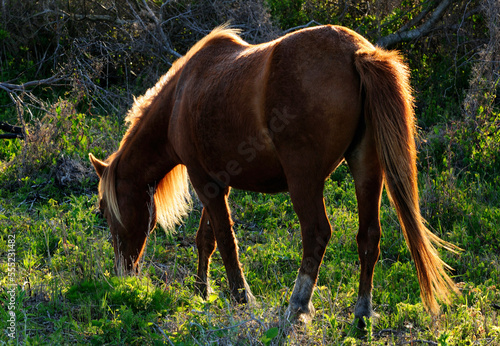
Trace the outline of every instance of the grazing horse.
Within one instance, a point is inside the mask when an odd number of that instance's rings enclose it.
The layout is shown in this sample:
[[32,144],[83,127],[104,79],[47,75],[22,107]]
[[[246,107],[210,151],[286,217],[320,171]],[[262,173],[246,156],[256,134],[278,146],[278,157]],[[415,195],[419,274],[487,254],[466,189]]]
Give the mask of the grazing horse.
[[381,230],[379,218],[381,195],[384,182],[397,212],[406,241],[416,266],[423,302],[432,313],[438,310],[437,299],[447,302],[456,287],[445,271],[448,266],[440,259],[434,245],[454,249],[452,245],[435,236],[425,227],[420,213],[417,184],[414,112],[408,69],[397,52],[377,48],[355,32],[340,26],[321,26],[297,31],[265,44],[251,45],[242,40],[234,30],[223,27],[216,29],[200,41],[163,76],[156,85],[136,100],[127,117],[130,125],[117,151],[104,162],[89,155],[99,177],[100,208],[110,227],[115,251],[115,265],[134,272],[142,255],[147,236],[157,223],[169,230],[186,215],[189,205],[188,177],[203,206],[196,242],[198,250],[197,288],[205,298],[209,289],[208,273],[210,258],[218,244],[231,292],[238,302],[249,302],[254,299],[242,271],[228,203],[230,187],[270,194],[288,190],[301,226],[303,256],[288,308],[288,316],[310,318],[314,312],[311,298],[325,250],[331,235],[331,227],[325,211],[323,193],[325,181],[341,162],[346,161],[354,177],[359,217],[357,240],[361,269],[355,315],[361,327],[372,314],[372,283],[374,266],[379,258]]

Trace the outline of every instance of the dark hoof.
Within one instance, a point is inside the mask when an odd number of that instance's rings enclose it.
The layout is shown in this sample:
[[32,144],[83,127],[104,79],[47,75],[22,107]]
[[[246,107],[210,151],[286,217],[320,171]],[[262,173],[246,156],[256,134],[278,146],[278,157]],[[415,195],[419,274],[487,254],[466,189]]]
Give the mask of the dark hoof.
[[314,317],[315,313],[315,309],[312,303],[310,301],[307,305],[303,306],[290,302],[289,306],[285,313],[285,318],[291,323],[302,322],[307,323],[311,321]]
[[233,296],[237,304],[244,304],[248,305],[253,306],[256,304],[256,299],[253,295],[247,285],[247,287],[246,288],[238,290],[237,293],[233,293]]
[[209,297],[213,292],[213,291],[210,286],[206,283],[200,281],[196,281],[194,285],[195,291],[195,293],[199,295],[202,299],[207,300]]
[[233,290],[233,296],[236,300],[237,303],[241,304],[245,304],[251,306],[255,306],[256,302],[256,299],[251,292],[250,288],[245,280],[243,282],[243,288],[239,288],[235,293]]
[[359,329],[365,329],[368,325],[373,324],[374,319],[376,319],[380,316],[374,312],[372,306],[372,299],[370,294],[365,296],[359,296],[356,304],[354,313],[355,317],[355,323]]
[[363,330],[367,327],[367,324],[365,320],[365,319],[368,320],[370,319],[367,317],[361,317],[359,318],[355,318],[354,323],[358,329]]
[[355,316],[354,324],[357,328],[361,330],[365,330],[368,326],[373,325],[374,321],[380,316],[372,311],[371,311],[369,316]]

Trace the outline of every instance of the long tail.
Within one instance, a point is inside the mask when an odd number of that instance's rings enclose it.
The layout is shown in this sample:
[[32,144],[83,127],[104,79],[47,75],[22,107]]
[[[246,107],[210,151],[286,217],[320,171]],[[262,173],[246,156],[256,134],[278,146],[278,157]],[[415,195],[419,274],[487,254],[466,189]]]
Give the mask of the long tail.
[[183,217],[186,216],[191,206],[191,197],[189,191],[189,187],[187,171],[186,167],[183,165],[178,165],[171,170],[160,182],[157,186],[154,196],[157,220],[164,230],[169,231],[173,229],[177,223],[180,223]]
[[442,240],[427,229],[420,212],[418,195],[416,161],[414,106],[411,87],[409,83],[409,70],[398,53],[377,48],[359,49],[355,54],[355,63],[365,95],[365,117],[373,127],[378,154],[384,173],[385,184],[398,215],[406,242],[416,266],[423,302],[428,309],[435,313],[440,309],[436,299],[449,304],[452,291],[458,293],[457,288],[444,269],[452,269],[441,260],[433,244],[454,251],[459,250],[455,246]]

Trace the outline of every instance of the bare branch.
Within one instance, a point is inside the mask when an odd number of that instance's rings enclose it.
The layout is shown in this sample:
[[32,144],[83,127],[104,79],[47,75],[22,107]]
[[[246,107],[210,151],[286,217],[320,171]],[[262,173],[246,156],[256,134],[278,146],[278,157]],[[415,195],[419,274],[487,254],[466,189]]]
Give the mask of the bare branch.
[[18,138],[23,139],[23,136],[18,134],[0,134],[0,139],[16,139]]
[[416,16],[406,24],[398,30],[401,31],[408,31],[408,29],[416,25],[425,18],[432,9],[433,8],[432,4],[430,4]]
[[[409,25],[405,26],[400,30],[392,34],[385,36],[378,40],[377,45],[381,47],[389,47],[401,42],[410,41],[418,38],[426,34],[431,31],[434,26],[440,19],[451,4],[454,0],[442,0],[436,7],[434,11],[430,16],[428,20],[418,27],[411,30],[406,30],[411,26]],[[425,9],[424,8],[423,13],[414,18],[421,20],[430,11],[430,7]]]
[[294,31],[300,29],[306,28],[314,24],[315,25],[320,25],[322,24],[314,20],[312,20],[306,24],[290,28],[284,31],[284,34],[286,34]]
[[[177,58],[180,58],[182,55],[177,52],[171,47],[168,39],[165,33],[161,27],[161,22],[151,9],[145,0],[143,0],[143,4],[148,13],[149,17],[153,20],[156,26],[157,31],[162,39],[160,40],[154,35],[152,35],[155,40],[160,44],[164,51],[165,51]],[[144,28],[146,28],[146,26],[140,17],[136,12],[131,5],[129,1],[127,1],[131,9]]]
[[20,127],[12,125],[9,124],[4,122],[0,122],[0,130],[7,132],[9,132],[4,134],[0,134],[0,139],[14,139],[18,138],[23,139],[24,137],[23,133],[23,129]]
[[53,15],[65,17],[73,19],[80,21],[82,20],[99,21],[104,21],[113,23],[119,25],[128,24],[132,24],[136,22],[135,20],[127,20],[121,19],[116,16],[107,15],[91,14],[82,14],[68,13],[60,9],[56,10],[45,9],[44,11],[34,14],[33,17],[41,16],[49,14],[53,14]]
[[3,82],[0,82],[0,88],[8,92],[21,91],[25,91],[27,88],[34,87],[41,85],[52,85],[61,81],[68,77],[66,76],[61,76],[61,72],[57,74],[48,78],[40,80],[30,81],[20,85]]
[[21,127],[15,126],[4,122],[0,122],[0,130],[11,133],[15,135],[21,135],[22,137],[22,131]]

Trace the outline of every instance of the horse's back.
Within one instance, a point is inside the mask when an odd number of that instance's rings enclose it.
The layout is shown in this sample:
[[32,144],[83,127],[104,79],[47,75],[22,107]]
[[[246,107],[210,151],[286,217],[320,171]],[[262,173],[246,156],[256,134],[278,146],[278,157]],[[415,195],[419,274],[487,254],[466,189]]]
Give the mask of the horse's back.
[[364,42],[356,42],[356,34],[334,27],[326,26],[297,32],[271,42],[256,46],[248,45],[226,38],[202,48],[187,61],[178,82],[173,129],[177,138],[179,155],[185,164],[194,170],[202,171],[225,184],[244,189],[268,191],[283,190],[287,188],[287,170],[294,169],[299,162],[317,170],[316,174],[326,177],[343,158],[345,152],[351,143],[359,126],[362,109],[359,77],[353,63],[354,53]]

